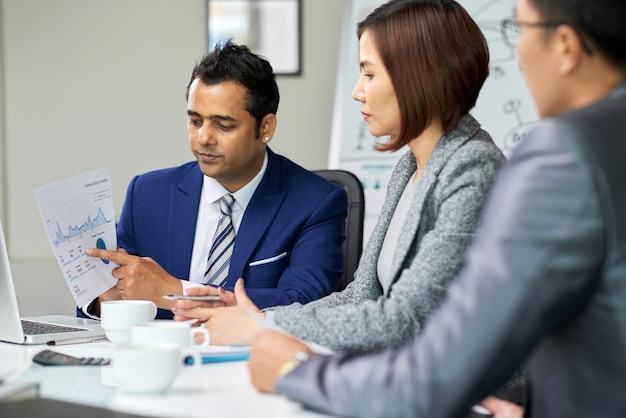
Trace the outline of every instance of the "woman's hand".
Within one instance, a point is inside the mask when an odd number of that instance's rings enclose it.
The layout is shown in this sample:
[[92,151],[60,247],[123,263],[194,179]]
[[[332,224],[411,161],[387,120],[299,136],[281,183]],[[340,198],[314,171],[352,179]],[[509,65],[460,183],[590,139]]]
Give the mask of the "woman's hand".
[[[196,318],[209,332],[212,345],[249,345],[254,337],[261,329],[258,321],[265,316],[248,297],[245,291],[243,279],[239,279],[235,286],[234,292],[228,292],[223,289],[218,289],[220,297],[233,297],[235,304],[222,307],[206,307],[207,302],[200,302],[185,300],[177,300],[177,307],[172,310],[175,314],[174,320],[184,321]],[[191,291],[196,289],[188,289],[188,295]]]

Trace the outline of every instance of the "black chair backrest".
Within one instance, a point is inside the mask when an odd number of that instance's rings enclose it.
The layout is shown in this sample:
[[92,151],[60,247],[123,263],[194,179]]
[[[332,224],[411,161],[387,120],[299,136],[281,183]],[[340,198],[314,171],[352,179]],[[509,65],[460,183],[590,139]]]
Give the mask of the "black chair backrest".
[[365,202],[363,187],[361,182],[356,175],[346,170],[334,169],[327,169],[325,170],[314,170],[314,172],[335,184],[341,187],[346,191],[348,199],[348,210],[346,222],[346,240],[344,243],[344,248],[345,266],[343,275],[340,281],[338,290],[342,290],[352,281],[361,256],[363,244],[363,230]]

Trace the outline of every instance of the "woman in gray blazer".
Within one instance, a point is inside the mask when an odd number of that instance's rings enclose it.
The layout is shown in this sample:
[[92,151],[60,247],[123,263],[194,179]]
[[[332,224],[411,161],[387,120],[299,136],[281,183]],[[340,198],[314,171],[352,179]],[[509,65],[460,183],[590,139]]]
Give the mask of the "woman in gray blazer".
[[490,186],[504,158],[489,136],[471,116],[465,114],[453,129],[439,137],[419,178],[415,179],[418,169],[414,152],[408,151],[401,157],[394,169],[380,216],[362,255],[354,279],[344,290],[304,305],[296,304],[272,308],[273,321],[284,330],[305,340],[314,342],[338,351],[367,351],[401,344],[413,339],[429,316],[445,297],[448,285],[461,268],[465,251],[471,240]]
[[[457,3],[425,2],[397,2],[375,11],[358,26],[361,75],[353,91],[353,98],[361,103],[361,111],[371,133],[377,137],[390,136],[390,141],[378,144],[379,151],[396,151],[406,146],[410,149],[400,158],[393,172],[378,222],[363,253],[353,281],[344,290],[304,305],[297,303],[260,312],[264,322],[275,325],[300,338],[335,350],[348,351],[366,351],[399,345],[411,340],[419,333],[430,315],[446,296],[447,287],[462,267],[465,252],[471,240],[492,183],[504,158],[489,136],[469,113],[488,74],[489,55],[486,42],[478,26]],[[227,304],[236,300],[238,307],[208,308],[196,302],[179,301],[175,319],[201,318],[209,330],[213,344],[248,344],[260,328],[249,316],[247,311],[255,308],[247,298],[240,281],[233,295],[221,292]]]

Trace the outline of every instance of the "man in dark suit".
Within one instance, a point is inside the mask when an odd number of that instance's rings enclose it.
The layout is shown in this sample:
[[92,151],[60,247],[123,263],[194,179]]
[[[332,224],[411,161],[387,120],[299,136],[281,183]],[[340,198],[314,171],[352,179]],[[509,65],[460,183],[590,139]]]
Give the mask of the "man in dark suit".
[[447,299],[426,325],[424,333],[403,348],[362,355],[315,356],[301,341],[275,331],[264,331],[253,344],[250,365],[253,383],[263,391],[276,391],[312,407],[343,416],[412,417],[459,417],[500,385],[523,361],[530,380],[530,396],[526,414],[535,417],[626,417],[626,25],[626,3],[622,0],[517,0],[514,20],[502,22],[508,41],[517,47],[522,69],[543,121],[523,139],[499,175],[460,277],[450,286]]
[[[317,175],[274,153],[267,146],[274,134],[279,97],[278,89],[270,63],[231,41],[219,45],[195,67],[187,91],[188,131],[191,149],[197,160],[178,167],[151,172],[135,177],[130,183],[117,231],[119,251],[90,249],[88,254],[118,263],[112,274],[118,279],[117,286],[104,293],[83,312],[98,316],[99,301],[115,299],[145,299],[154,301],[160,309],[158,318],[171,318],[175,301],[163,300],[164,295],[181,293],[191,287],[212,284],[216,296],[219,288],[232,289],[237,279],[243,276],[249,296],[260,306],[265,307],[315,300],[336,290],[343,268],[343,247],[347,202],[346,192]],[[220,201],[225,194],[232,197],[230,221],[237,236],[231,242],[232,255],[223,257],[223,277],[213,276],[207,262],[216,227],[222,216]]]

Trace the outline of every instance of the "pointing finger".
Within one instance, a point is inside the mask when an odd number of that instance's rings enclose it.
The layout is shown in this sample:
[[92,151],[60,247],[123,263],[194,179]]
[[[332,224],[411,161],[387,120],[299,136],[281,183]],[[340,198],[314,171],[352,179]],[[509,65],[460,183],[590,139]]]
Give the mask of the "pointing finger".
[[95,248],[87,248],[85,251],[86,254],[90,256],[112,261],[118,264],[124,265],[128,263],[131,256],[124,252],[114,250],[110,250]]

